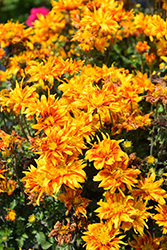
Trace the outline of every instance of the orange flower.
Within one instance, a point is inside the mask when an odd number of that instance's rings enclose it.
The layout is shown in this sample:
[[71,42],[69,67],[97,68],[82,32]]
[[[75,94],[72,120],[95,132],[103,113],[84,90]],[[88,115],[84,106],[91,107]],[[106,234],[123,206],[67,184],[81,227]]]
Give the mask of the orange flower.
[[[45,194],[44,190],[44,186],[43,186],[46,176],[46,174],[45,173],[41,173],[38,168],[35,168],[32,164],[28,169],[28,171],[24,171],[22,172],[26,175],[22,178],[22,181],[26,189],[25,188],[25,193],[26,193],[30,196],[30,200],[35,204],[39,205],[39,204],[42,199],[44,194]],[[31,195],[32,194],[34,195]]]
[[156,56],[152,53],[151,54],[147,53],[145,53],[145,58],[146,62],[148,65],[152,65],[155,61],[156,60]]
[[118,187],[119,191],[121,189],[123,192],[125,189],[125,184],[130,191],[136,182],[137,184],[137,175],[140,174],[140,170],[127,168],[128,164],[128,159],[125,159],[120,162],[115,162],[113,167],[112,165],[107,167],[106,166],[104,170],[99,171],[97,175],[92,179],[95,181],[101,181],[101,182],[98,187],[102,187],[106,190],[110,189],[111,192],[115,192],[115,191]]
[[149,47],[146,41],[143,42],[143,44],[140,40],[135,47],[139,53],[143,53],[147,51],[145,50],[147,50],[151,47],[150,46]]
[[108,191],[104,194],[105,196],[106,202],[103,202],[101,199],[97,204],[101,206],[94,211],[100,214],[97,215],[99,216],[102,221],[102,219],[106,219],[112,224],[114,224],[115,229],[119,228],[122,222],[133,222],[133,219],[131,218],[134,213],[133,202],[133,197],[128,195],[129,196],[122,196],[122,194],[120,193],[115,193],[113,194]]
[[52,196],[59,191],[62,185],[64,184],[72,189],[79,188],[81,188],[81,186],[78,182],[82,183],[85,181],[86,175],[83,169],[85,166],[81,160],[76,160],[71,157],[69,157],[58,163],[52,164],[51,162],[47,162],[46,159],[41,158],[37,160],[36,159],[37,164],[37,168],[31,165],[31,166],[28,170],[23,172],[26,175],[22,180],[24,183],[26,189],[26,193],[32,194],[33,192],[38,193],[37,203],[39,206],[40,197],[45,193]]
[[136,240],[133,240],[130,242],[127,243],[132,247],[137,250],[158,250],[159,248],[159,238],[156,238],[154,234],[153,233],[153,237],[149,232],[147,232],[148,234],[149,235],[145,234],[143,236],[139,235],[140,236],[133,235],[133,238]]
[[97,223],[89,224],[88,227],[88,231],[83,233],[85,235],[81,237],[86,243],[86,250],[112,250],[110,249],[116,250],[120,249],[119,243],[125,244],[120,240],[125,236],[116,236],[120,233],[118,229],[113,228],[111,224],[100,222],[102,223]]
[[121,228],[125,231],[130,230],[133,226],[133,228],[136,233],[139,232],[140,235],[143,235],[144,231],[145,228],[149,228],[148,227],[146,223],[148,219],[151,215],[147,210],[153,208],[151,207],[146,207],[147,203],[146,201],[145,203],[140,199],[138,200],[134,199],[132,204],[133,208],[134,209],[131,217],[132,221],[124,221],[121,226]]
[[151,217],[155,220],[156,220],[156,223],[160,226],[158,227],[162,227],[162,233],[165,234],[167,233],[167,206],[165,203],[164,205],[158,204],[158,207],[157,205],[155,209],[159,212],[155,215]]
[[50,127],[46,132],[46,137],[45,137],[41,139],[40,150],[40,151],[36,153],[40,154],[43,158],[43,155],[48,162],[52,162],[54,165],[60,162],[69,155],[77,157],[81,154],[82,154],[82,149],[86,148],[84,142],[83,137],[81,131],[77,131],[77,128],[75,123],[70,123],[70,120],[61,130],[58,126]]
[[104,53],[106,49],[110,44],[107,42],[107,38],[103,37],[97,37],[95,40],[95,45],[94,45],[97,50],[102,52],[104,55]]
[[167,202],[165,202],[165,198],[167,197],[166,191],[159,186],[163,183],[164,179],[162,178],[156,181],[155,180],[156,176],[155,172],[151,173],[149,172],[146,178],[142,177],[141,178],[138,182],[137,187],[138,188],[134,188],[132,191],[133,196],[137,198],[137,197],[141,197],[146,200],[153,200],[157,202],[161,205],[163,205]]
[[48,94],[48,98],[44,95],[41,96],[41,100],[37,99],[36,103],[30,102],[30,103],[27,109],[26,109],[24,113],[26,114],[27,119],[32,119],[35,114],[36,118],[37,124],[32,124],[32,128],[39,130],[35,133],[38,134],[43,130],[45,132],[50,129],[50,127],[56,126],[59,128],[63,127],[65,121],[69,120],[69,116],[67,114],[67,107],[66,105],[62,105],[60,101],[57,99],[55,99],[55,95],[52,95]]
[[3,191],[3,192],[7,192],[8,195],[11,195],[15,190],[17,186],[18,185],[16,181],[11,178],[10,179],[6,180],[8,179],[5,180],[6,184],[5,182],[5,187]]
[[[11,195],[14,191],[16,189],[17,183],[16,181],[12,179],[12,176],[9,180],[8,175],[8,173],[9,169],[4,169],[5,166],[1,166],[3,167],[0,170],[0,193],[4,193],[5,192],[9,195]],[[2,173],[5,173],[3,176]]]
[[25,108],[29,106],[29,103],[35,103],[37,98],[38,98],[38,94],[35,92],[36,88],[32,86],[31,87],[27,86],[24,89],[22,86],[22,81],[20,85],[16,80],[16,87],[8,93],[7,92],[4,96],[0,96],[0,103],[2,106],[2,110],[8,107],[15,112],[16,115],[18,115],[20,111],[23,113],[25,109]]
[[15,210],[13,210],[9,208],[8,209],[9,212],[7,212],[7,216],[6,217],[5,216],[6,220],[12,221],[15,221],[16,218],[16,214]]
[[160,250],[167,250],[167,235],[162,235],[160,238]]
[[119,140],[119,141],[108,139],[104,137],[104,141],[100,141],[100,139],[98,139],[99,143],[98,144],[94,143],[94,148],[87,151],[85,157],[85,159],[90,161],[94,161],[94,165],[96,169],[100,169],[105,168],[108,166],[110,166],[116,162],[116,161],[120,162],[124,159],[122,158],[126,158],[127,156],[121,149],[119,145],[119,143],[123,141],[124,140]]
[[57,198],[60,200],[65,202],[65,206],[68,207],[68,211],[67,209],[66,215],[68,215],[68,214],[71,209],[74,209],[75,213],[75,217],[76,216],[79,214],[83,214],[86,218],[86,212],[87,214],[86,208],[89,204],[91,201],[91,200],[84,198],[80,195],[82,191],[83,190],[76,190],[69,188],[65,186],[65,189],[66,193],[64,194],[62,193],[57,195]]

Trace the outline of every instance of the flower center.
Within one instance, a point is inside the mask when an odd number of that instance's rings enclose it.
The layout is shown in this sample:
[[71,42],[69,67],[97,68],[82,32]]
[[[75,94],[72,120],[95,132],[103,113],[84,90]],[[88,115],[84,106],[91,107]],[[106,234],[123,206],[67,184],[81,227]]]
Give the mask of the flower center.
[[74,197],[73,201],[72,199],[72,203],[74,207],[75,208],[76,208],[82,204],[82,198],[78,197]]
[[69,227],[64,225],[58,230],[58,231],[60,235],[64,235],[68,233],[69,229]]
[[113,206],[112,204],[112,209],[113,213],[118,213],[118,211],[123,211],[124,207],[121,202],[114,202]]
[[68,167],[64,162],[60,162],[56,167],[56,172],[57,172],[62,176],[67,173]]
[[48,144],[49,150],[55,150],[57,147],[57,143],[55,142],[51,142]]
[[108,236],[108,232],[105,231],[107,230],[103,231],[100,231],[97,236],[97,238],[98,242],[99,242],[103,245],[107,245],[110,241],[111,239],[109,235]]
[[154,250],[154,249],[153,245],[147,244],[143,246],[141,246],[141,249],[143,250]]
[[10,144],[13,142],[13,136],[11,135],[6,135],[4,141],[5,143],[9,145]]

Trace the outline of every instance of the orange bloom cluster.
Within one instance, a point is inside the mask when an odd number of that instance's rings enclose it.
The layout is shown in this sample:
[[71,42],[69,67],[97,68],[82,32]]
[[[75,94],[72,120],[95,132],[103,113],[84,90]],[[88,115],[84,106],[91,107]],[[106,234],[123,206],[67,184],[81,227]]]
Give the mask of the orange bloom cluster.
[[110,0],[106,0],[102,2],[95,0],[96,1],[88,2],[84,7],[80,15],[82,18],[73,18],[73,22],[75,27],[79,27],[79,29],[74,36],[73,40],[76,41],[76,40],[80,42],[80,48],[85,51],[91,50],[95,47],[99,51],[103,53],[110,44],[113,43],[114,39],[122,39],[120,35],[119,36],[121,26],[119,22],[128,20],[133,17],[133,12],[126,12],[123,8],[123,4],[116,1]]
[[94,165],[96,169],[104,169],[99,171],[97,175],[92,179],[95,181],[101,181],[101,182],[98,187],[102,187],[105,189],[110,189],[110,191],[114,193],[117,188],[122,191],[125,190],[125,184],[127,185],[128,189],[131,189],[132,185],[133,187],[136,182],[137,184],[137,175],[140,174],[140,170],[134,169],[129,169],[128,166],[129,159],[126,153],[123,152],[120,147],[119,144],[123,140],[118,141],[107,139],[105,139],[97,144],[94,144],[94,148],[87,151],[86,154],[85,159],[87,159],[90,161],[94,161]]
[[[99,114],[102,124],[112,124],[112,133],[120,133],[124,127],[127,131],[150,125],[149,113],[143,116],[138,104],[142,99],[142,97],[138,95],[145,91],[153,88],[153,85],[147,77],[147,76],[140,73],[134,76],[127,71],[123,69],[117,69],[113,67],[109,68],[105,66],[102,68],[95,66],[93,67],[88,65],[83,67],[83,70],[80,76],[77,76],[68,81],[67,83],[65,82],[59,86],[59,89],[64,92],[63,97],[67,99],[67,103],[70,105],[73,112],[78,111],[77,109],[86,111],[89,115],[89,120],[93,120],[91,119]],[[102,88],[99,87],[99,81],[101,81]]]
[[101,220],[103,219],[107,219],[107,221],[113,225],[115,229],[120,228],[120,227],[126,231],[133,227],[135,232],[139,232],[141,235],[143,234],[144,226],[148,227],[145,221],[150,215],[150,213],[146,210],[150,208],[147,208],[145,203],[144,203],[140,200],[134,200],[132,196],[128,195],[124,197],[123,197],[121,193],[114,193],[113,195],[110,191],[106,191],[105,196],[106,202],[101,201],[97,203],[100,207],[94,211],[99,212],[98,216]]
[[19,22],[13,23],[9,21],[5,24],[0,24],[0,38],[1,48],[4,48],[12,44],[23,43],[24,46],[25,44],[25,43],[29,36],[31,31],[31,28],[25,29],[25,25],[23,24],[19,24]]
[[30,67],[27,71],[27,75],[28,74],[31,76],[28,82],[38,82],[37,85],[43,88],[45,87],[45,82],[47,82],[51,85],[50,88],[52,88],[54,83],[54,79],[58,79],[57,78],[62,76],[63,75],[67,72],[70,74],[72,74],[79,71],[83,63],[83,62],[80,61],[74,62],[72,60],[68,60],[68,58],[65,62],[62,58],[63,57],[54,58],[56,57],[49,57],[47,61],[45,63],[44,59],[41,63],[34,61],[31,64],[30,62]]
[[[47,195],[55,197],[64,202],[67,208],[66,215],[73,213],[73,225],[67,219],[67,225],[58,221],[49,235],[54,237],[60,245],[72,243],[74,233],[81,229],[88,229],[83,236],[87,250],[118,250],[123,238],[122,233],[131,230],[135,231],[134,239],[128,244],[137,250],[144,249],[163,249],[165,238],[143,233],[149,228],[147,222],[150,217],[155,222],[163,234],[167,234],[167,220],[166,191],[162,186],[165,178],[158,178],[154,172],[143,173],[144,164],[152,164],[156,161],[141,160],[141,165],[133,164],[135,160],[122,150],[127,148],[121,144],[124,140],[120,139],[125,131],[141,130],[153,124],[150,117],[152,113],[142,107],[143,101],[149,106],[161,101],[164,107],[167,103],[167,90],[165,78],[155,82],[145,74],[138,71],[134,72],[132,63],[128,61],[132,69],[118,68],[111,62],[115,43],[134,35],[144,42],[133,43],[134,54],[145,53],[144,64],[150,72],[154,65],[162,60],[166,63],[159,68],[165,70],[167,59],[167,21],[158,15],[146,15],[132,11],[126,11],[123,7],[123,1],[107,0],[94,0],[90,1],[76,0],[51,0],[52,10],[45,16],[39,15],[33,27],[25,29],[24,25],[10,21],[6,24],[0,24],[0,58],[6,69],[5,73],[0,70],[0,81],[6,83],[6,89],[2,89],[0,93],[0,100],[1,112],[14,115],[22,128],[25,139],[13,132],[9,135],[0,129],[0,143],[2,158],[13,154],[16,147],[19,148],[23,142],[29,143],[29,150],[37,156],[36,167],[32,165],[22,173],[26,174],[22,179],[30,204],[39,205]],[[101,222],[90,224],[88,220],[87,207],[92,200],[83,197],[82,189],[90,180],[86,170],[94,165],[96,173],[91,180],[98,182],[98,187],[104,190],[104,198],[97,203],[99,207],[95,211]],[[0,192],[6,192],[11,195],[16,187],[16,182],[12,178],[8,179],[7,171],[2,168],[0,172]],[[15,220],[16,215],[14,210],[9,210],[6,220]],[[19,116],[28,121],[26,130],[30,135],[26,135]],[[3,48],[7,46],[11,47],[10,55],[6,56]],[[97,65],[92,58],[97,55]],[[163,144],[161,152],[163,155]],[[151,138],[151,147],[153,143]],[[150,200],[153,206],[149,204]]]

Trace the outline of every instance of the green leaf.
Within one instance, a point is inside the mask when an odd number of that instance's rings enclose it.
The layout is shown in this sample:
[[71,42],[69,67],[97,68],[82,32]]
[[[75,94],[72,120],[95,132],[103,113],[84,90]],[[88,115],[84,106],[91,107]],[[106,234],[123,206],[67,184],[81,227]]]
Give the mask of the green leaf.
[[43,244],[46,240],[46,238],[43,232],[40,232],[35,235],[37,236],[35,236],[38,242],[38,243]]
[[47,241],[42,245],[42,247],[44,250],[50,248],[53,244]]
[[10,207],[12,209],[14,209],[16,207],[17,203],[16,199],[15,199],[11,202]]
[[18,244],[19,247],[22,248],[24,244],[24,242],[28,237],[29,236],[25,233],[20,237],[22,238],[16,239],[16,240]]
[[46,240],[45,234],[42,232],[38,232],[40,233],[37,233],[35,237],[36,237],[37,242],[41,245],[43,249],[47,249],[52,246],[52,243],[51,243],[47,241]]

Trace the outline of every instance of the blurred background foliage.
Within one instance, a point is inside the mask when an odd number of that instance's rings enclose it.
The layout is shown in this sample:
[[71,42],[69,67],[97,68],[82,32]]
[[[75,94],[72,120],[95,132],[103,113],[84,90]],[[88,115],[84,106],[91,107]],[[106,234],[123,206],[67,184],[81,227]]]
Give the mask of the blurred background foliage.
[[35,7],[39,7],[44,6],[50,9],[51,9],[51,7],[50,0],[29,0],[25,1],[21,0],[0,0],[0,23],[6,23],[7,21],[12,19],[15,23],[18,19],[19,22],[25,22],[30,14],[30,10]]

